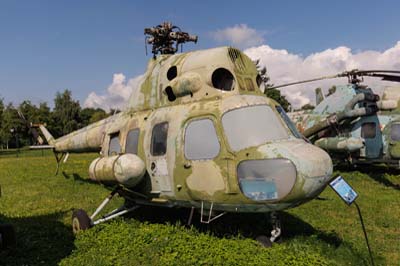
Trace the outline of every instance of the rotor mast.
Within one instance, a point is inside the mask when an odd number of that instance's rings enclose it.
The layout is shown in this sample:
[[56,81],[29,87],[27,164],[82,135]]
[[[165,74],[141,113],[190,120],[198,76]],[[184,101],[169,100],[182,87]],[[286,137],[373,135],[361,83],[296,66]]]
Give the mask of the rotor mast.
[[[165,22],[155,27],[146,28],[144,29],[146,48],[147,44],[152,45],[153,58],[155,58],[157,54],[174,54],[178,51],[179,45],[188,42],[193,42],[197,44],[198,36],[190,34],[181,30],[178,26],[174,26],[171,22]],[[147,52],[147,47],[146,51]]]

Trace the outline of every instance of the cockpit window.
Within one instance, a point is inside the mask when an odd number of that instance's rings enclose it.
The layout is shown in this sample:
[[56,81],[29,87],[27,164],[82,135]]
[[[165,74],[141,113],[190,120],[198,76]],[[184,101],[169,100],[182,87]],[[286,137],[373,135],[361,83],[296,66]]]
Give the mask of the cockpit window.
[[392,124],[391,127],[391,131],[390,136],[391,134],[391,139],[394,141],[400,141],[400,124]]
[[222,122],[224,130],[231,148],[236,151],[253,146],[257,146],[270,141],[282,139],[286,139],[289,137],[287,132],[279,118],[269,106],[265,105],[259,105],[255,106],[245,107],[226,112],[222,117]]
[[296,127],[288,116],[284,110],[281,106],[276,106],[276,109],[281,116],[284,121],[288,127],[289,129],[296,138],[303,138],[301,134],[297,129]]
[[191,121],[187,127],[185,133],[185,157],[190,160],[202,160],[211,159],[217,156],[220,150],[220,146],[215,128],[212,120],[208,119],[201,119],[199,120]]

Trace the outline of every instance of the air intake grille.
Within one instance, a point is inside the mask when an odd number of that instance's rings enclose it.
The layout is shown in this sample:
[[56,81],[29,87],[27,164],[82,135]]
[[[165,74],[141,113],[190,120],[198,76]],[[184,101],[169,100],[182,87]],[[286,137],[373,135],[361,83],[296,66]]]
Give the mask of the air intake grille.
[[240,51],[237,49],[229,47],[228,50],[228,54],[230,58],[238,70],[243,71],[245,70],[245,65]]

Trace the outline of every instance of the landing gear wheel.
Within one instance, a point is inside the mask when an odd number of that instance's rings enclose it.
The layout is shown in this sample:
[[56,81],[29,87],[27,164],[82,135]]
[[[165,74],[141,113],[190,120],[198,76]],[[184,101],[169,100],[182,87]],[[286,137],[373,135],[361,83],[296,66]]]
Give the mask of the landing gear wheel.
[[75,210],[72,215],[72,227],[74,235],[78,234],[81,231],[89,229],[91,226],[92,228],[92,224],[91,220],[85,211],[81,209],[77,209],[79,210]]
[[268,237],[264,235],[261,235],[257,237],[256,240],[257,241],[264,247],[272,247],[272,243],[269,237]]
[[1,224],[0,227],[0,247],[1,251],[3,249],[12,248],[16,246],[16,236],[15,231],[12,225],[10,224]]

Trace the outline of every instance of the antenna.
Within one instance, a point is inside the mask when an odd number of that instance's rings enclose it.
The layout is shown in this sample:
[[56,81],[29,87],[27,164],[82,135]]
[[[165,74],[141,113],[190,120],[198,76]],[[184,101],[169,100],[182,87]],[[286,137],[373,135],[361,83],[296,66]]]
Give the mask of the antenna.
[[163,54],[175,54],[178,50],[180,43],[182,48],[182,44],[188,42],[192,42],[197,43],[198,37],[195,35],[190,35],[189,33],[181,31],[180,27],[173,26],[171,22],[163,22],[163,23],[154,27],[144,29],[144,34],[147,35],[145,39],[146,44],[152,45],[153,58],[155,58],[158,53]]

